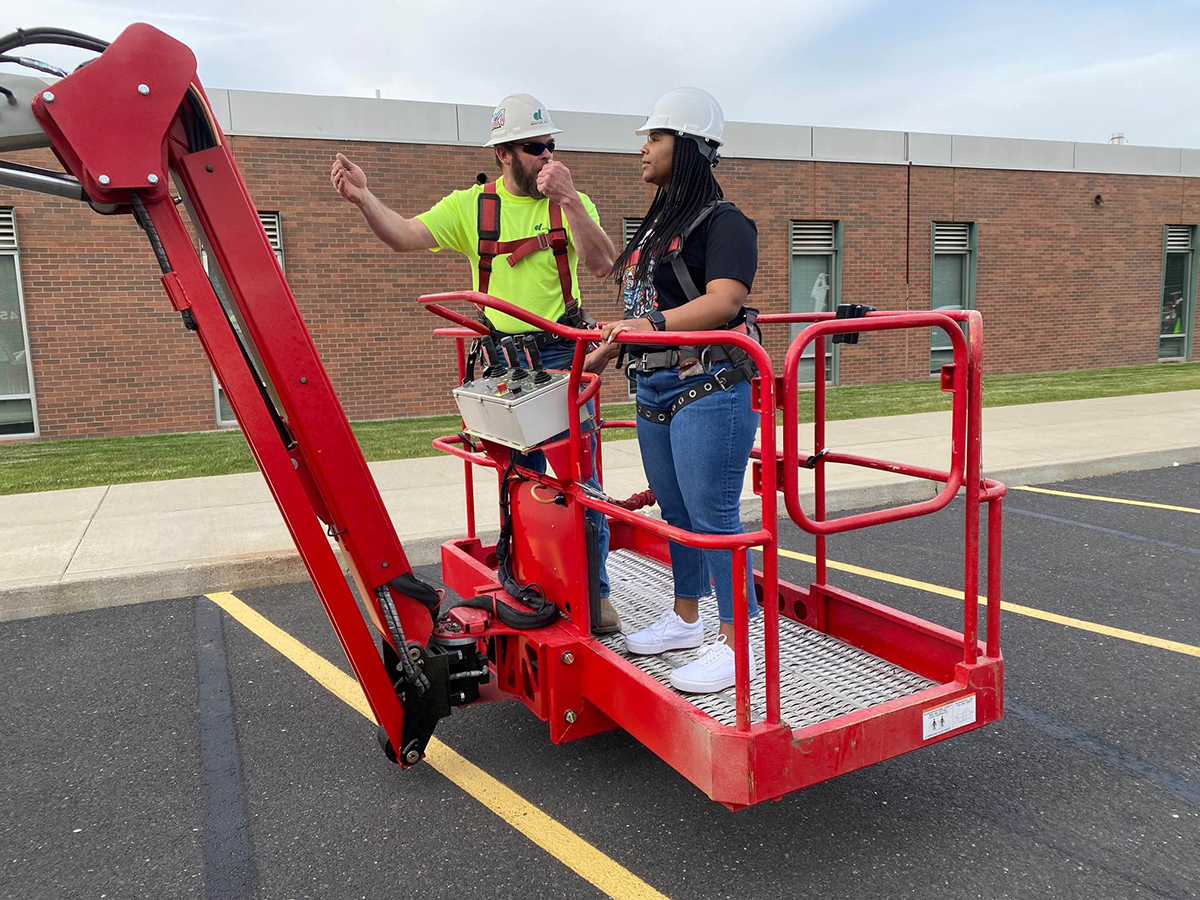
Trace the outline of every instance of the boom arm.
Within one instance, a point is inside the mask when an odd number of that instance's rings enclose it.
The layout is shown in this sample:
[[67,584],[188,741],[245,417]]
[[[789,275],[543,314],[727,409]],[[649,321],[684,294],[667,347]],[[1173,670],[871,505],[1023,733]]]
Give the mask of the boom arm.
[[[445,685],[431,684],[408,656],[411,645],[424,648],[432,629],[436,592],[416,580],[362,454],[267,239],[250,196],[196,76],[196,58],[186,46],[147,24],[128,27],[98,58],[33,96],[31,110],[56,155],[78,185],[63,176],[9,165],[0,167],[0,180],[20,187],[62,193],[64,183],[102,212],[132,212],[149,237],[161,269],[163,288],[188,329],[195,331],[221,383],[379,725],[388,755],[406,765],[419,761],[431,730],[427,706],[443,706]],[[372,622],[388,643],[383,656],[396,671],[389,673],[326,535],[337,541]],[[168,176],[173,179],[209,254],[212,278],[207,274],[170,194]]]

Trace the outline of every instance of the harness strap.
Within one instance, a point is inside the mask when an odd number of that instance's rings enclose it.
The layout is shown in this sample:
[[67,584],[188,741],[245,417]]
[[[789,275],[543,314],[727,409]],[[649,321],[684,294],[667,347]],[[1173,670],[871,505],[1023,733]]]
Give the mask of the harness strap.
[[661,369],[678,367],[685,359],[698,359],[705,364],[713,364],[729,361],[736,365],[742,365],[751,358],[746,352],[737,347],[731,348],[720,345],[708,345],[706,346],[691,346],[673,347],[633,354],[630,361],[627,374],[631,377],[633,373],[647,374]]
[[716,200],[705,206],[679,236],[672,241],[663,259],[669,261],[673,271],[688,300],[693,300],[702,295],[682,258],[682,247],[688,238],[720,205],[730,201]]
[[487,183],[478,198],[477,207],[477,230],[479,241],[479,291],[487,294],[492,268],[492,259],[498,252],[494,248],[500,237],[500,199],[496,191],[496,182]]
[[495,181],[487,182],[478,198],[477,209],[479,290],[487,294],[495,256],[508,254],[508,264],[512,267],[534,252],[549,250],[553,252],[566,312],[571,315],[577,306],[577,301],[573,294],[571,274],[568,255],[569,243],[561,207],[554,201],[549,201],[550,228],[548,232],[512,241],[500,241],[501,205]]
[[569,264],[567,232],[563,224],[563,217],[561,207],[555,202],[551,200],[549,204],[550,222],[549,243],[555,259],[564,300],[566,315],[572,314],[577,303],[572,290],[572,277]]
[[656,424],[668,424],[681,409],[701,398],[719,391],[724,391],[754,376],[754,369],[752,365],[739,364],[730,369],[724,369],[710,375],[693,385],[677,397],[667,409],[644,406],[639,401],[636,406],[637,415],[644,420]]

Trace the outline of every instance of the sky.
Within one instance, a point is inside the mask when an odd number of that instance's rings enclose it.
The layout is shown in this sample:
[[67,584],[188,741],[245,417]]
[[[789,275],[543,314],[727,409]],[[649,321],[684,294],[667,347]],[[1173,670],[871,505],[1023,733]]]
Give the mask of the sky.
[[[41,0],[22,4],[19,16],[0,11],[0,31],[51,24],[111,40],[130,22],[147,21],[189,45],[198,57],[200,79],[208,87],[367,97],[494,105],[507,93],[532,92],[551,110],[647,114],[657,96],[675,86],[696,85],[716,95],[728,120],[1098,142],[1122,131],[1132,145],[1200,147],[1200,2],[945,2],[705,0],[549,4],[468,0],[356,0],[339,4],[309,0],[208,0],[204,3],[82,0]],[[70,49],[46,45],[22,52],[69,69],[85,56]]]

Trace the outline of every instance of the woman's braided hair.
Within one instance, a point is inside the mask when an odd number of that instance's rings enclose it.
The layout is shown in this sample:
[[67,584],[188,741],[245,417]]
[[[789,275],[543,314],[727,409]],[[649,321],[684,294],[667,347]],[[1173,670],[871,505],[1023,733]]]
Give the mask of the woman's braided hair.
[[703,207],[714,200],[723,199],[723,192],[712,172],[712,163],[702,154],[695,140],[683,135],[676,135],[673,153],[671,177],[668,186],[658,188],[649,209],[639,227],[612,266],[614,278],[620,285],[635,249],[641,248],[633,273],[635,283],[643,285],[648,282],[652,264],[656,264],[667,251],[670,244],[695,218]]

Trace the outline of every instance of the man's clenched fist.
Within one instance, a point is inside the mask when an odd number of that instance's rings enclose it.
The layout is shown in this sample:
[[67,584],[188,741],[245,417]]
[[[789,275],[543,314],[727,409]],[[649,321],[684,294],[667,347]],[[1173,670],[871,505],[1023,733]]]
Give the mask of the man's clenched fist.
[[551,160],[542,167],[537,176],[537,188],[546,197],[562,206],[574,201],[578,197],[569,169],[561,163]]

